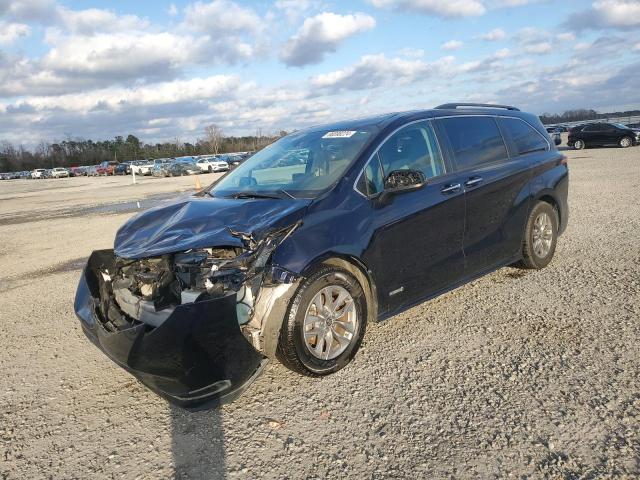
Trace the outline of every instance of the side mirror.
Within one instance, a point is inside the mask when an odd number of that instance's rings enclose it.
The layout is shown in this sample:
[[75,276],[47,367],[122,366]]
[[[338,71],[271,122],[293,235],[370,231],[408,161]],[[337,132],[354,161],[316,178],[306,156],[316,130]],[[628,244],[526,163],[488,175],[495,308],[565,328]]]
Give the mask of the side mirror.
[[395,170],[390,172],[384,183],[384,193],[393,194],[417,190],[418,189],[423,187],[426,183],[426,177],[422,172],[415,170],[410,170]]

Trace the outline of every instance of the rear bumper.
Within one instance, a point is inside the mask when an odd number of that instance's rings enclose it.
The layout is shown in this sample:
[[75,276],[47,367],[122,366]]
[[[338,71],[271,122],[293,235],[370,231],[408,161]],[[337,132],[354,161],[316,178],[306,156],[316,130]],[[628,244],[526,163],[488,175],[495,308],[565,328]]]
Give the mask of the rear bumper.
[[116,329],[107,316],[122,314],[110,293],[110,286],[101,272],[112,272],[114,261],[113,250],[93,251],[80,279],[74,307],[84,332],[88,338],[112,360],[132,374],[152,390],[173,403],[186,408],[195,409],[207,408],[231,401],[238,397],[260,373],[266,363],[266,359],[252,347],[241,332],[237,320],[235,295],[177,306],[169,317],[158,327],[152,327],[135,321],[128,327]]

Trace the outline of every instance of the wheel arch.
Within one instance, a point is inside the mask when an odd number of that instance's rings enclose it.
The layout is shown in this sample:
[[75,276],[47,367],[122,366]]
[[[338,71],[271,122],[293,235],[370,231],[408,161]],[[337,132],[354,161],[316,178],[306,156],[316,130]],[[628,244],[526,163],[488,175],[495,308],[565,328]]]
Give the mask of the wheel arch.
[[367,307],[367,322],[373,322],[377,321],[378,311],[377,289],[371,273],[365,264],[359,259],[350,255],[339,254],[335,253],[328,253],[313,260],[305,267],[301,273],[305,278],[312,270],[320,265],[325,265],[332,266],[343,269],[353,275],[358,281],[364,290]]
[[541,201],[550,204],[553,208],[558,216],[558,225],[561,225],[562,220],[561,216],[562,214],[560,210],[560,206],[558,200],[549,192],[545,192],[536,199],[532,205],[532,208],[534,208],[536,203]]

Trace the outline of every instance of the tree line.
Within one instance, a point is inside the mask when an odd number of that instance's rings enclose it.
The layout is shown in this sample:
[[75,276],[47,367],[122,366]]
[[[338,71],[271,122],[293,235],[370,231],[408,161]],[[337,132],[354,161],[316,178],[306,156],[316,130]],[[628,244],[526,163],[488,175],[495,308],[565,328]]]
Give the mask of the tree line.
[[27,148],[21,144],[17,146],[7,141],[0,141],[0,172],[32,170],[36,168],[70,167],[85,165],[96,165],[104,161],[116,160],[120,162],[133,160],[150,159],[259,150],[287,133],[283,131],[271,134],[263,134],[259,128],[255,135],[245,136],[226,136],[218,126],[210,125],[205,128],[205,136],[193,143],[183,142],[178,138],[171,141],[160,143],[145,143],[134,135],[118,136],[111,140],[95,141],[90,139],[70,138],[59,142],[51,143],[42,141],[33,148]]
[[555,114],[545,113],[540,116],[540,118],[543,124],[556,124],[566,122],[573,122],[589,120],[607,119],[613,117],[637,116],[640,115],[640,110],[635,110],[622,112],[604,113],[600,113],[592,109],[578,109],[574,110],[568,110],[561,114]]

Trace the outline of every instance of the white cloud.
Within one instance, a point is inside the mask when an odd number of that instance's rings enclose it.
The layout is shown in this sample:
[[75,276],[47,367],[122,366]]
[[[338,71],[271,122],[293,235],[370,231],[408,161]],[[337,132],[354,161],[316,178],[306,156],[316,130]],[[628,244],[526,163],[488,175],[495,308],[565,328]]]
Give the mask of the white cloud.
[[507,7],[517,7],[540,2],[546,0],[494,0],[492,3],[492,7],[498,8]]
[[36,21],[44,23],[49,23],[53,20],[57,19],[56,4],[54,0],[0,0],[0,16],[16,21],[25,22]]
[[463,68],[455,65],[455,56],[445,56],[431,63],[420,59],[411,60],[399,58],[389,58],[383,54],[364,55],[358,62],[345,68],[313,77],[310,83],[315,87],[333,93],[351,90],[365,90],[387,85],[397,87],[410,84],[416,81],[437,76],[448,76],[463,73]]
[[94,8],[76,11],[68,9],[64,7],[58,7],[57,11],[60,19],[60,24],[68,32],[83,34],[91,34],[95,32],[122,32],[143,30],[149,27],[149,22],[134,15],[120,15],[108,10]]
[[547,42],[532,44],[525,47],[524,50],[527,53],[540,55],[545,54],[551,53],[553,49],[551,43]]
[[370,30],[375,27],[375,18],[362,13],[356,13],[352,15],[341,15],[333,13],[325,12],[306,19],[296,34],[284,45],[280,57],[283,62],[290,66],[300,66],[322,62],[327,53],[336,51],[339,44],[348,38],[358,33]]
[[588,29],[632,29],[640,27],[640,1],[636,0],[599,0],[592,3],[591,8],[571,15],[565,23],[566,26],[578,31]]
[[60,109],[71,112],[86,112],[95,108],[108,108],[114,110],[122,110],[130,107],[153,106],[200,100],[213,100],[223,97],[227,97],[237,91],[240,86],[239,80],[236,76],[217,75],[209,77],[158,83],[148,86],[142,86],[130,88],[113,88],[99,89],[88,92],[55,96],[31,97],[27,102],[37,110]]
[[193,4],[188,5],[185,11],[185,15],[184,26],[190,31],[194,29],[203,33],[211,35],[233,32],[255,32],[260,30],[262,22],[260,18],[252,9],[241,6],[231,1],[225,0],[215,0],[209,3],[203,3],[199,1]]
[[28,36],[30,32],[30,28],[28,25],[19,23],[8,23],[0,21],[0,45],[4,44],[4,45],[13,43],[17,38]]
[[455,40],[451,40],[442,44],[441,48],[444,50],[450,51],[457,50],[463,47],[464,43],[461,41]]
[[317,2],[314,0],[275,0],[274,7],[284,13],[290,23],[296,22],[307,12],[316,6]]
[[113,34],[98,34],[91,36],[72,36],[59,38],[53,47],[43,58],[41,64],[42,68],[54,71],[62,71],[72,73],[115,76],[128,78],[156,74],[187,63],[201,47],[202,42],[190,37],[176,35],[169,33],[146,34],[117,33]]
[[566,32],[566,33],[557,34],[556,36],[557,40],[565,42],[571,42],[576,40],[576,35],[570,32]]
[[496,41],[504,39],[506,37],[506,33],[503,29],[499,28],[497,28],[485,33],[480,35],[479,38],[483,40],[490,41]]
[[406,47],[398,51],[398,55],[405,57],[414,58],[421,58],[425,56],[425,51],[422,49],[418,49]]
[[390,8],[400,10],[411,11],[448,18],[477,16],[486,14],[486,8],[481,0],[369,0],[371,4],[379,8]]
[[602,19],[603,24],[614,27],[629,27],[640,26],[640,2],[636,0],[600,0],[593,3],[593,9]]
[[170,16],[177,16],[179,12],[178,9],[174,3],[171,3],[167,10],[167,14]]

